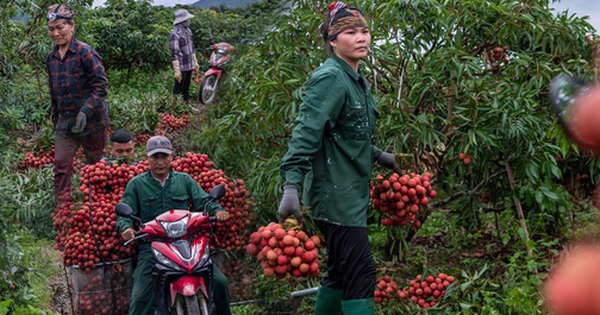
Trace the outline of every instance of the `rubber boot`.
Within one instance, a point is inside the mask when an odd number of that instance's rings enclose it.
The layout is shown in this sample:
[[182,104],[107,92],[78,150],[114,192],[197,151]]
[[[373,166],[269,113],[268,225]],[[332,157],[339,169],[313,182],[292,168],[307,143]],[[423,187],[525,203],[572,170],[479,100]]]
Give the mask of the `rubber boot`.
[[374,315],[374,298],[366,298],[364,299],[343,300],[341,303],[344,315]]
[[343,298],[343,291],[341,290],[333,289],[329,287],[320,285],[318,290],[314,315],[340,315],[342,308],[341,302]]

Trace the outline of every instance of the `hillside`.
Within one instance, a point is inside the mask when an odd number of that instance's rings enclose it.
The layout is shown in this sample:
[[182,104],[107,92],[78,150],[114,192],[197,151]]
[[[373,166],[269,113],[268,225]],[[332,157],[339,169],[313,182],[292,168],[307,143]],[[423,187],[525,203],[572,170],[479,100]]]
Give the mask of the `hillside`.
[[224,6],[231,8],[241,7],[245,7],[253,3],[261,1],[259,0],[201,0],[192,4],[192,6],[201,9],[207,9],[205,8]]

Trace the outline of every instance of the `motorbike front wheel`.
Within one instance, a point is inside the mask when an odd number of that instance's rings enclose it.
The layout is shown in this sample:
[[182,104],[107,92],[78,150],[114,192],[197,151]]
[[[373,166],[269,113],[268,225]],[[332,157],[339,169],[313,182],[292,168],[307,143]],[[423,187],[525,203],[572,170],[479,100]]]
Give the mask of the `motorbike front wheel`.
[[202,80],[200,90],[200,101],[205,105],[209,104],[213,102],[216,96],[218,80],[217,75],[212,74],[206,77]]
[[175,306],[175,315],[209,315],[209,312],[207,302],[204,296],[200,293],[194,296],[186,296],[178,295],[176,299]]

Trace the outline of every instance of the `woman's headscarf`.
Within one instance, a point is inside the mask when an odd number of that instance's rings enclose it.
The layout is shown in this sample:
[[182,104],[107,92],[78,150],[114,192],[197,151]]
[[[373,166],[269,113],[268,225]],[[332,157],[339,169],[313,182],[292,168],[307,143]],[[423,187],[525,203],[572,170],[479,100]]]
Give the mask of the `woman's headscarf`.
[[355,27],[367,27],[368,25],[362,12],[358,8],[350,6],[343,2],[339,1],[330,4],[328,13],[326,15],[325,21],[320,27],[322,35],[328,41],[336,40],[335,39],[339,33],[348,28]]

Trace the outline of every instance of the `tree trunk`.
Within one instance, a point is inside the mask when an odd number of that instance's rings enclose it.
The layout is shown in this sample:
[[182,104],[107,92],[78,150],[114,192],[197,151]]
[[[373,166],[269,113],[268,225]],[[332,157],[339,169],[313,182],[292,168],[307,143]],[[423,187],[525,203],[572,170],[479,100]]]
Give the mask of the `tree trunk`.
[[532,253],[531,249],[527,245],[530,240],[528,230],[520,201],[514,192],[516,186],[514,174],[507,157],[505,160],[505,166],[510,186],[513,191],[513,199],[518,216],[521,227],[523,229],[525,238],[528,257],[532,258]]

